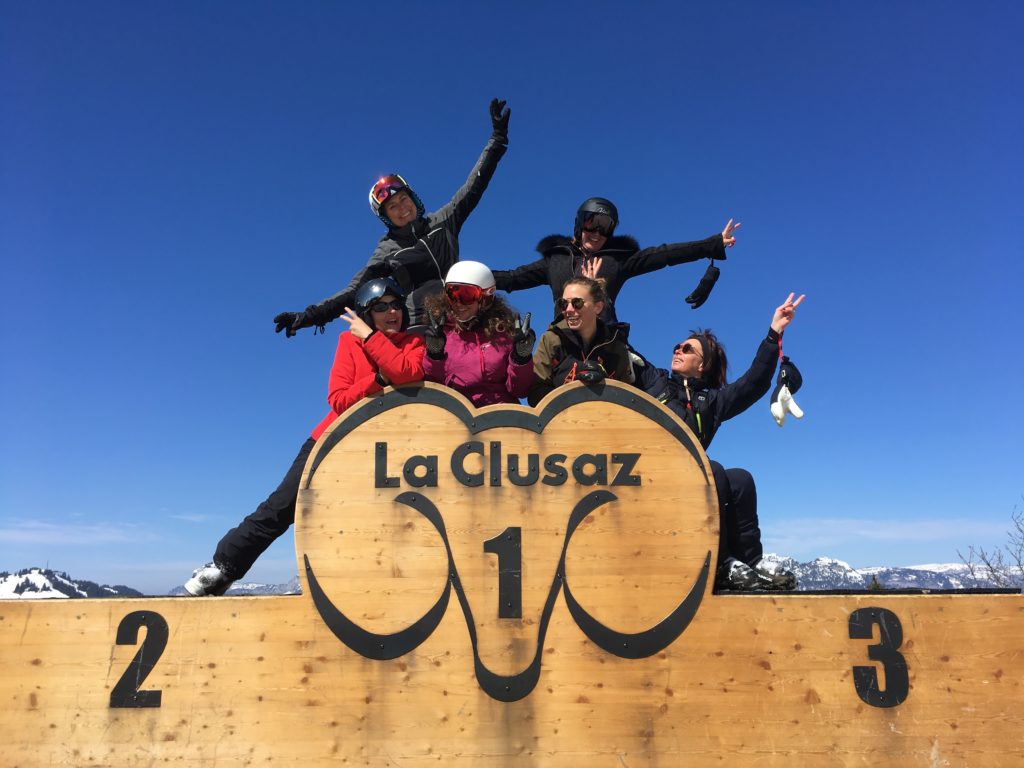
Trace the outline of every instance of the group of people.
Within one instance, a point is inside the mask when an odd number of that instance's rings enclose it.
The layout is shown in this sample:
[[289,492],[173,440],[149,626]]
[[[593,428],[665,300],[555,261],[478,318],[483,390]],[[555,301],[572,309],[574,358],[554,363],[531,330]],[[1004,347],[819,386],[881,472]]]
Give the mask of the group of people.
[[[710,330],[694,331],[673,349],[670,369],[660,369],[646,361],[628,342],[629,325],[618,320],[613,303],[627,279],[673,265],[708,259],[710,269],[688,300],[695,308],[704,302],[718,274],[713,260],[723,260],[739,226],[730,219],[723,230],[703,240],[641,249],[634,238],[616,235],[618,209],[606,198],[589,198],[577,209],[572,236],[552,235],[537,245],[542,258],[514,269],[493,271],[479,261],[459,260],[458,235],[482,196],[507,146],[510,110],[496,98],[489,107],[493,133],[467,180],[446,205],[430,215],[407,181],[396,173],[381,178],[370,188],[370,209],[388,227],[369,260],[344,290],[301,312],[284,312],[275,317],[276,330],[291,336],[304,327],[320,328],[338,317],[349,326],[340,336],[329,379],[328,400],[331,409],[306,439],[281,483],[256,510],[220,539],[211,562],[195,570],[184,589],[192,596],[222,595],[294,521],[300,478],[316,439],[351,405],[388,387],[428,380],[456,389],[477,407],[499,403],[538,402],[556,387],[577,381],[590,385],[607,378],[636,386],[653,395],[681,418],[707,450],[722,422],[742,413],[769,391],[781,349],[781,337],[804,297],[791,294],[776,310],[748,371],[729,384],[725,349]],[[795,588],[793,573],[763,564],[754,482],[749,472],[711,461],[721,514],[716,587],[737,590],[782,590]],[[554,320],[541,336],[498,294],[547,284],[554,300]]]

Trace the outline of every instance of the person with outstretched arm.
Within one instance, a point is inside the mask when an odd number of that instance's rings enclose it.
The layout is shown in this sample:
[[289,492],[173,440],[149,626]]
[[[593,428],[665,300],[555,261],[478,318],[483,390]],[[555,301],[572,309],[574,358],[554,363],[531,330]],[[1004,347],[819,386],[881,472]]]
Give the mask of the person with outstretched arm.
[[341,315],[346,306],[351,306],[357,288],[370,279],[392,275],[407,294],[407,304],[412,326],[425,323],[424,299],[442,288],[444,275],[459,258],[459,235],[463,225],[482,197],[500,160],[507,150],[510,111],[502,100],[494,99],[490,105],[492,135],[464,184],[442,208],[428,215],[422,201],[401,175],[394,173],[382,177],[370,188],[369,199],[371,209],[387,228],[367,263],[357,272],[344,289],[318,304],[310,305],[302,312],[283,312],[274,317],[276,332],[284,331],[289,338],[302,328],[315,327],[320,329]]
[[[744,412],[771,390],[773,376],[781,356],[783,333],[804,297],[791,295],[775,310],[767,335],[759,344],[753,362],[744,374],[731,383],[726,380],[728,363],[724,347],[710,330],[696,330],[674,347],[670,370],[658,369],[651,365],[637,366],[640,387],[663,403],[683,420],[707,450],[723,422]],[[791,572],[761,564],[763,551],[757,513],[756,489],[752,475],[747,470],[736,468],[726,469],[710,457],[720,508],[721,527],[716,588],[745,591],[794,589],[797,581]]]

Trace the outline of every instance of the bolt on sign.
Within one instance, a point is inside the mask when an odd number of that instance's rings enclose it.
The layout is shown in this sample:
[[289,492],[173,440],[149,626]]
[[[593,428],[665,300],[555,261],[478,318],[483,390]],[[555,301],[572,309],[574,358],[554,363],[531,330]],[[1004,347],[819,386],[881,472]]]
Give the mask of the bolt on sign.
[[381,765],[438,766],[721,765],[798,766],[1016,765],[1024,751],[1024,601],[1020,594],[713,594],[712,585],[718,545],[718,508],[707,458],[687,428],[658,403],[635,389],[610,382],[558,388],[535,408],[510,405],[475,409],[454,391],[430,384],[383,392],[342,414],[313,450],[301,486],[294,534],[302,596],[0,602],[0,765]]

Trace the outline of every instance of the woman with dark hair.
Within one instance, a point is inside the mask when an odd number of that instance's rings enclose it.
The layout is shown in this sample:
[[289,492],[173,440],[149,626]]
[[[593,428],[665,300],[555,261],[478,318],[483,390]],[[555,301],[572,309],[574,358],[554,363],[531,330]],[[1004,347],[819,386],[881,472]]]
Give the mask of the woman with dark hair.
[[495,295],[495,283],[492,273],[484,264],[474,261],[460,261],[448,271],[443,292],[428,298],[426,304],[431,320],[425,336],[426,354],[424,361],[425,379],[449,386],[464,395],[477,407],[499,403],[516,403],[527,394],[534,378],[532,353],[536,334],[529,327],[529,315],[524,325],[504,300]]
[[[730,219],[723,231],[700,241],[670,244],[641,249],[634,237],[614,235],[619,222],[616,205],[604,198],[596,197],[584,201],[577,211],[572,238],[562,235],[552,235],[541,240],[536,249],[542,256],[536,261],[508,270],[494,272],[498,289],[510,292],[548,284],[556,302],[566,281],[578,275],[605,279],[606,300],[601,319],[608,323],[618,322],[613,304],[625,282],[630,278],[671,266],[705,259],[722,260],[726,259],[725,249],[735,244],[735,231],[741,225]],[[692,294],[686,299],[696,308],[704,302],[713,284],[712,279],[700,298]]]
[[328,401],[332,408],[304,443],[278,488],[236,527],[227,532],[217,545],[213,561],[195,570],[183,587],[192,596],[223,595],[234,581],[243,577],[260,555],[293,524],[300,480],[307,460],[317,440],[338,416],[364,397],[379,392],[388,385],[400,386],[423,379],[423,341],[421,337],[406,333],[409,320],[404,291],[391,278],[378,278],[363,284],[355,295],[355,310],[347,307],[341,317],[351,327],[341,334],[329,379]]
[[[804,296],[797,298],[792,294],[775,310],[768,334],[760,343],[750,368],[731,384],[727,381],[728,363],[725,349],[710,330],[696,330],[674,347],[670,372],[647,365],[640,368],[641,388],[661,401],[683,420],[707,450],[722,423],[745,411],[770,390],[776,365],[781,356],[782,336]],[[721,531],[716,585],[722,589],[753,590],[769,589],[788,590],[796,587],[795,577],[791,572],[767,567],[761,563],[763,552],[757,514],[756,489],[753,478],[747,470],[736,468],[728,469],[711,460],[720,507]]]
[[578,380],[588,384],[595,383],[607,377],[626,383],[633,383],[634,377],[628,347],[619,328],[608,325],[600,318],[608,300],[603,280],[586,277],[576,277],[567,281],[555,306],[556,319],[541,337],[534,355],[535,380],[528,396],[529,405],[535,405],[546,395],[558,386]]
[[459,234],[464,223],[479,202],[500,160],[507,149],[510,111],[502,100],[494,99],[490,105],[492,135],[464,184],[443,208],[428,214],[422,201],[402,176],[396,173],[385,175],[375,182],[368,193],[371,211],[387,228],[366,265],[354,275],[348,286],[329,298],[300,312],[283,312],[274,317],[276,333],[284,330],[289,338],[302,328],[324,326],[338,317],[352,302],[358,287],[371,278],[393,276],[407,293],[407,304],[413,326],[425,322],[423,299],[439,290],[445,273],[459,258]]

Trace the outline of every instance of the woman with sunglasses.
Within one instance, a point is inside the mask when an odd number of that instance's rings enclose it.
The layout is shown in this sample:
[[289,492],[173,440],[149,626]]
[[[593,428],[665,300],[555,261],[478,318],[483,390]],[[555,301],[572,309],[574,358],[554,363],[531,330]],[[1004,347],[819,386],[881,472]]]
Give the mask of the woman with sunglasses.
[[353,277],[348,286],[319,304],[311,305],[301,312],[283,312],[274,317],[276,333],[283,330],[289,338],[302,328],[315,326],[321,329],[340,315],[353,301],[357,288],[369,279],[393,275],[407,292],[407,303],[413,326],[426,322],[423,300],[441,289],[441,281],[450,266],[459,260],[458,238],[463,225],[482,197],[500,160],[507,150],[510,110],[505,107],[505,102],[494,98],[490,105],[492,135],[466,181],[445,206],[427,215],[423,202],[402,176],[396,173],[383,176],[370,188],[369,199],[371,210],[387,228],[366,265]]
[[[724,347],[710,330],[695,331],[673,349],[671,370],[657,369],[650,365],[640,368],[639,386],[661,401],[683,420],[707,450],[722,423],[745,411],[770,390],[777,363],[781,356],[782,336],[804,296],[797,298],[792,294],[775,310],[767,336],[760,343],[750,368],[731,384],[727,380],[728,363]],[[716,586],[722,589],[745,590],[792,590],[797,584],[792,572],[760,564],[763,552],[757,514],[756,489],[753,478],[747,470],[736,468],[726,469],[716,461],[711,461],[720,508],[721,530]]]
[[341,333],[329,380],[328,399],[331,409],[303,444],[284,478],[276,490],[236,527],[227,532],[218,544],[212,562],[195,570],[183,587],[192,596],[223,595],[234,581],[243,577],[262,553],[293,524],[300,480],[307,460],[317,440],[339,415],[366,396],[379,392],[388,385],[400,386],[423,379],[423,338],[406,332],[409,319],[403,290],[391,278],[378,278],[363,284],[356,293],[354,310],[347,307],[341,317],[349,326],[349,331]]
[[464,395],[477,407],[499,403],[517,403],[526,396],[534,378],[532,353],[536,335],[529,327],[529,315],[524,325],[504,300],[495,295],[495,281],[491,272],[484,264],[474,261],[460,261],[447,272],[444,292],[426,299],[431,321],[425,335],[426,355],[424,362],[425,379],[449,386]]
[[[575,276],[599,277],[605,280],[607,298],[602,318],[607,323],[617,323],[614,302],[627,279],[666,267],[706,259],[713,261],[726,259],[725,249],[736,244],[735,231],[741,225],[730,219],[722,232],[699,241],[662,245],[641,250],[634,237],[614,235],[618,222],[617,207],[608,199],[596,197],[585,201],[577,210],[573,238],[554,234],[541,240],[537,247],[540,259],[513,269],[495,271],[497,289],[510,292],[548,284],[556,302],[566,281]],[[695,308],[704,302],[691,301]]]
[[556,320],[541,337],[534,355],[535,380],[528,396],[529,405],[535,405],[557,386],[579,380],[589,385],[609,377],[625,383],[634,383],[634,375],[629,354],[629,349],[619,328],[607,324],[600,318],[608,300],[602,280],[585,277],[576,277],[567,281],[556,304]]

